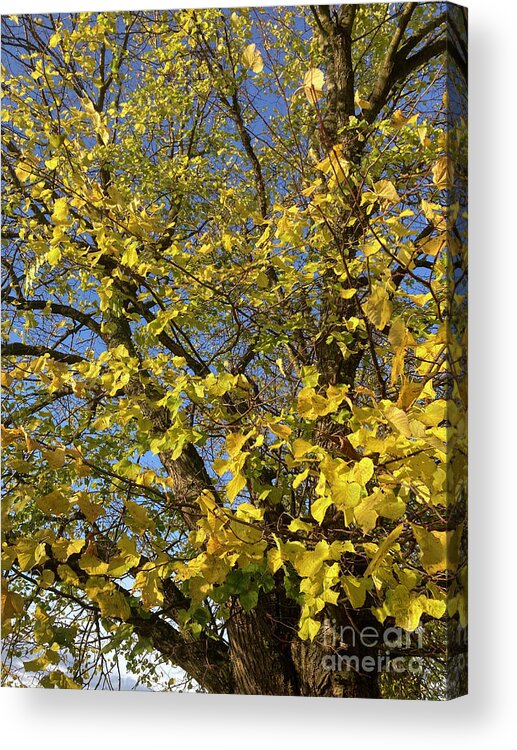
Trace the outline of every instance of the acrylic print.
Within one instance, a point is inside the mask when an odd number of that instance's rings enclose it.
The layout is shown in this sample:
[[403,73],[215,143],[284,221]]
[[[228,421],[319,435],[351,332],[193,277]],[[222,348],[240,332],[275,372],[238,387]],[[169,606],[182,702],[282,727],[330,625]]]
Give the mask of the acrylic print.
[[78,13],[5,16],[2,20],[3,104],[2,152],[3,198],[3,684],[9,686],[355,698],[450,699],[467,691],[466,356],[467,19],[465,9],[445,3],[381,3],[348,5]]

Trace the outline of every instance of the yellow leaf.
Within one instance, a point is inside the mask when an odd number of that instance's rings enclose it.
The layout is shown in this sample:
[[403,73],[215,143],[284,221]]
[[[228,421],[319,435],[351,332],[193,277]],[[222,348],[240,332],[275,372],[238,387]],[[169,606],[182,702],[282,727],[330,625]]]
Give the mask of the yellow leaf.
[[91,470],[89,466],[79,459],[78,459],[73,462],[74,464],[74,471],[77,477],[83,478],[91,474]]
[[346,594],[353,608],[363,607],[365,602],[367,592],[371,586],[371,581],[369,581],[365,578],[358,578],[351,576],[343,576],[341,579],[341,583]]
[[204,577],[208,583],[214,584],[223,583],[227,576],[230,569],[229,563],[225,560],[219,557],[211,555],[206,555],[206,562],[202,569]]
[[126,621],[131,615],[131,609],[122,592],[115,590],[109,590],[98,594],[96,600],[99,606],[101,613],[104,617],[114,617]]
[[295,459],[299,459],[309,452],[313,451],[314,447],[307,441],[300,438],[296,438],[292,444],[292,449],[293,455]]
[[397,402],[397,407],[403,410],[405,410],[409,408],[420,394],[422,390],[422,384],[405,379],[403,381]]
[[287,440],[292,433],[292,429],[286,425],[278,424],[270,425],[271,432],[282,439]]
[[104,514],[103,508],[90,500],[87,493],[79,490],[73,498],[88,521],[94,523],[98,517]]
[[264,271],[260,271],[257,277],[257,284],[260,289],[264,289],[268,287],[270,282],[269,283],[269,279],[267,275]]
[[350,164],[343,154],[343,144],[335,144],[324,159],[315,166],[315,167],[329,176],[329,189],[332,189],[337,184],[341,184],[348,176],[350,172]]
[[436,257],[441,251],[445,249],[447,241],[445,232],[441,232],[437,237],[426,238],[418,243],[418,247],[421,252],[431,256]]
[[364,457],[355,465],[347,478],[350,481],[354,481],[362,486],[366,485],[373,475],[374,471],[374,465],[372,460],[368,457]]
[[252,69],[254,73],[259,73],[263,70],[264,62],[260,51],[256,49],[256,45],[253,43],[247,46],[244,51],[242,57],[243,62],[247,67]]
[[261,520],[264,515],[264,508],[258,508],[253,505],[249,503],[244,502],[239,505],[235,512],[235,518],[244,521],[248,523],[254,520]]
[[443,532],[433,531],[428,532],[425,528],[412,524],[412,529],[421,551],[421,559],[423,567],[431,575],[447,569],[455,573],[458,564],[459,546],[463,528],[461,524],[457,529]]
[[229,434],[226,436],[226,447],[229,454],[233,459],[236,456],[240,453],[242,448],[250,435],[245,435],[239,432]]
[[407,124],[411,125],[416,124],[419,115],[415,115],[406,117],[399,108],[393,115],[391,121],[391,126],[399,129]]
[[2,387],[9,387],[13,379],[10,374],[5,371],[1,371],[1,383]]
[[282,566],[283,562],[283,558],[282,554],[280,550],[276,548],[273,548],[268,550],[267,556],[268,566],[272,572],[272,573],[276,573],[278,569]]
[[298,518],[292,520],[288,527],[291,532],[295,533],[299,531],[306,533],[310,532],[313,528],[312,524],[305,522]]
[[42,451],[42,454],[49,466],[53,469],[57,469],[61,468],[64,464],[66,453],[65,449],[59,447],[52,451]]
[[80,580],[78,576],[73,569],[69,566],[65,564],[58,565],[57,571],[59,576],[62,581],[70,585],[78,586],[80,584]]
[[138,264],[138,254],[136,248],[132,245],[126,249],[122,256],[121,260],[123,264],[131,268],[132,268]]
[[36,502],[36,506],[46,514],[51,515],[63,515],[68,512],[71,503],[57,490],[54,491],[37,499]]
[[103,145],[108,145],[110,136],[109,130],[104,123],[100,122],[97,128],[97,132],[100,138]]
[[58,198],[54,203],[53,211],[52,215],[52,219],[55,225],[60,225],[68,223],[68,203],[67,199],[63,197],[64,198]]
[[16,176],[21,183],[28,181],[31,177],[33,173],[33,167],[27,162],[21,161],[15,168],[15,172]]
[[365,572],[365,578],[376,571],[380,564],[400,535],[404,527],[404,523],[401,523],[391,532],[381,544],[368,566]]
[[320,622],[310,617],[306,617],[306,618],[300,621],[300,628],[298,632],[300,639],[305,640],[314,640],[319,631],[321,626]]
[[396,350],[400,347],[405,345],[407,336],[406,329],[405,321],[401,318],[396,318],[391,324],[388,339],[393,349]]
[[375,192],[379,198],[381,198],[390,202],[396,203],[400,201],[400,198],[392,182],[388,180],[381,180],[374,183]]
[[323,496],[315,500],[311,505],[311,514],[316,521],[321,524],[325,516],[327,510],[333,502],[332,498],[328,496]]
[[[423,611],[427,613],[432,617],[439,618],[445,613],[446,608],[446,604],[445,600],[430,599],[423,595],[413,596],[407,587],[401,584],[394,589],[388,590],[385,604],[383,608],[386,614],[390,614],[395,617],[395,625],[411,632],[417,628]],[[378,614],[378,610],[374,612]]]
[[62,252],[60,246],[55,246],[50,249],[46,257],[48,263],[52,266],[56,266],[60,261],[62,256]]
[[412,433],[409,421],[408,415],[403,411],[397,407],[391,404],[387,404],[384,408],[384,412],[389,421],[393,424],[400,433],[406,437],[411,437]]
[[219,475],[217,476],[222,476],[228,469],[229,461],[221,458],[216,458],[213,462],[213,467],[214,471]]
[[376,239],[369,242],[364,243],[359,246],[366,258],[371,257],[378,253],[381,248],[380,242]]
[[444,190],[451,187],[454,179],[454,165],[451,159],[446,156],[443,156],[437,160],[432,169],[433,181],[436,186],[439,190]]
[[332,500],[337,507],[342,510],[355,507],[360,502],[362,489],[361,485],[354,481],[341,480],[334,483],[332,487]]
[[363,307],[365,314],[373,325],[379,330],[383,330],[391,318],[392,306],[385,287],[378,283],[373,289],[367,301]]
[[53,571],[49,570],[44,570],[39,577],[38,582],[39,587],[44,589],[49,588],[53,584],[55,579],[55,575]]
[[153,519],[151,519],[146,509],[137,503],[126,498],[123,501],[129,514],[134,522],[134,527],[138,534],[146,530],[154,531],[155,527],[155,523]]
[[427,293],[425,294],[413,295],[409,295],[410,298],[417,306],[422,307],[433,298],[431,293]]
[[110,560],[107,571],[106,572],[109,577],[121,577],[127,574],[138,562],[140,557],[138,554],[134,556],[128,555],[117,555]]
[[371,109],[371,104],[369,101],[362,98],[360,93],[357,89],[355,93],[354,99],[356,106],[357,106],[363,110],[367,110]]
[[245,487],[246,483],[246,478],[242,473],[237,473],[233,478],[228,484],[226,489],[228,498],[231,503],[241,490]]
[[96,556],[89,553],[84,553],[79,560],[79,567],[87,573],[94,576],[104,575],[108,570],[108,564],[102,561]]
[[23,539],[18,541],[15,547],[18,559],[19,566],[21,571],[25,572],[47,559],[47,556],[45,550],[45,544],[32,539]]
[[142,600],[143,606],[147,609],[151,609],[164,603],[162,583],[159,574],[158,569],[155,567],[150,569],[145,569],[138,572],[135,580],[134,589],[140,589],[142,593]]
[[2,591],[1,601],[2,611],[2,621],[10,620],[18,615],[23,614],[24,610],[24,601],[25,601],[21,595],[12,591]]
[[323,96],[324,76],[323,72],[320,69],[312,68],[306,74],[304,78],[303,88],[308,100],[311,104],[315,104]]
[[7,428],[3,424],[0,426],[1,434],[1,447],[4,448],[12,443],[16,443],[22,439],[22,430],[19,428]]
[[300,576],[311,578],[316,575],[324,563],[329,557],[329,545],[324,539],[318,543],[313,551],[304,550],[299,552],[294,556],[293,565]]
[[417,127],[417,131],[421,145],[425,147],[431,145],[431,139],[427,135],[428,130],[427,126],[423,125]]
[[85,539],[64,539],[62,538],[52,543],[52,551],[57,560],[64,562],[72,555],[81,552],[85,545]]
[[309,469],[307,467],[306,469],[296,476],[292,483],[292,485],[293,489],[297,489],[305,480],[307,477],[309,473]]
[[35,467],[29,462],[25,461],[21,459],[14,459],[10,461],[10,465],[12,469],[21,474],[25,474],[30,472]]
[[55,48],[61,40],[61,36],[59,32],[57,30],[49,39],[48,43],[50,48]]

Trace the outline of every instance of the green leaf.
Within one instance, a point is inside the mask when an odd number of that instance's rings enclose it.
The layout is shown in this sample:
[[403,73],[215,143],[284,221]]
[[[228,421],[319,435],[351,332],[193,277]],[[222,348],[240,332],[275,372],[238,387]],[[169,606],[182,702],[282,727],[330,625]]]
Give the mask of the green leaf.
[[239,599],[244,610],[249,611],[253,609],[257,606],[258,602],[258,590],[254,589],[249,590],[240,594]]

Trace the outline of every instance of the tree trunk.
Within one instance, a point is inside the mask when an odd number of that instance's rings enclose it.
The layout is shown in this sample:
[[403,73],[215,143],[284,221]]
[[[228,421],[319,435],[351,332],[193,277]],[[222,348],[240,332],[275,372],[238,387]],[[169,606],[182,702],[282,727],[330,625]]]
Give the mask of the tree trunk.
[[[289,604],[285,598],[281,602],[279,590],[260,597],[258,606],[250,612],[244,612],[237,602],[228,622],[228,633],[234,692],[240,694],[327,697],[353,697],[380,698],[377,666],[379,653],[378,648],[365,648],[359,635],[369,625],[379,631],[379,624],[367,609],[361,613],[361,617],[356,617],[354,625],[358,633],[351,626],[341,628],[327,618],[320,632],[313,642],[300,640],[296,634],[299,615],[298,606]],[[365,655],[375,662],[375,668],[370,672],[361,669]],[[341,641],[340,637],[348,639],[348,643]]]

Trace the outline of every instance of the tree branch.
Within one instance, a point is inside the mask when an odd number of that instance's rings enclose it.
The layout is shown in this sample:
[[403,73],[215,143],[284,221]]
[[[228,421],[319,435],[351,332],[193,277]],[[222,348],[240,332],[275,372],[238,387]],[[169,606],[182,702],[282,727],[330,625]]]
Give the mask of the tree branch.
[[24,300],[8,297],[4,302],[13,304],[17,309],[28,310],[38,310],[49,309],[51,313],[69,318],[81,323],[100,336],[101,330],[101,326],[92,316],[76,309],[68,305],[57,303],[48,302],[44,300]]
[[85,358],[79,355],[71,353],[67,353],[53,350],[42,345],[30,345],[19,342],[11,342],[3,345],[3,355],[7,357],[18,356],[30,356],[39,357],[47,354],[56,361],[74,364],[85,361]]
[[400,15],[399,21],[377,74],[377,76],[372,93],[369,99],[371,104],[371,108],[368,119],[372,121],[385,103],[390,89],[392,85],[392,74],[395,64],[396,54],[403,36],[416,7],[417,3],[406,3]]

